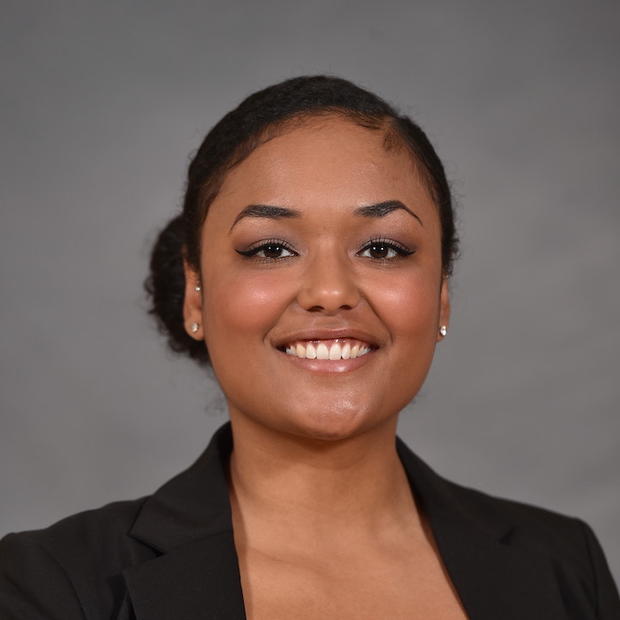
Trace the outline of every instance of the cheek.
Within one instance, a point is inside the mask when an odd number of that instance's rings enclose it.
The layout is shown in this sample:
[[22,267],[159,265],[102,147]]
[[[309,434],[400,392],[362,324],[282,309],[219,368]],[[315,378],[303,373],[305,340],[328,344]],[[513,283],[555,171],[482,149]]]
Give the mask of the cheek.
[[435,329],[438,317],[439,307],[439,279],[429,278],[427,274],[409,272],[392,278],[385,277],[382,282],[376,282],[373,287],[372,299],[377,313],[387,325],[395,343],[404,339],[413,339],[418,347],[425,341],[432,344],[435,340]]
[[239,353],[237,346],[255,346],[257,338],[261,339],[277,320],[291,299],[292,291],[287,279],[282,278],[273,273],[256,272],[251,273],[237,274],[228,272],[226,277],[216,274],[206,278],[203,309],[206,341],[210,350],[222,344],[230,349],[235,344],[235,351]]

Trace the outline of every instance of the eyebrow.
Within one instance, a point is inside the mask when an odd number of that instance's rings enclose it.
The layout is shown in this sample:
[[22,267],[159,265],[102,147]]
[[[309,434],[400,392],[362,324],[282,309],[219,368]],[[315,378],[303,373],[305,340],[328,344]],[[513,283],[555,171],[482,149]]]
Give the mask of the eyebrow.
[[354,210],[354,214],[365,217],[378,218],[383,217],[396,210],[403,210],[407,212],[411,215],[423,226],[423,222],[418,215],[399,200],[391,200],[360,207]]
[[[236,217],[228,232],[244,217],[254,217],[274,219],[287,218],[294,218],[301,217],[301,212],[290,208],[271,205],[255,204],[250,204],[243,209]],[[353,213],[359,216],[373,218],[381,218],[397,210],[404,210],[414,217],[423,227],[423,223],[418,215],[399,200],[390,200],[377,203],[356,208]]]
[[242,219],[245,217],[255,217],[275,219],[300,217],[301,213],[296,210],[288,208],[270,205],[252,204],[245,207],[236,217],[228,232]]

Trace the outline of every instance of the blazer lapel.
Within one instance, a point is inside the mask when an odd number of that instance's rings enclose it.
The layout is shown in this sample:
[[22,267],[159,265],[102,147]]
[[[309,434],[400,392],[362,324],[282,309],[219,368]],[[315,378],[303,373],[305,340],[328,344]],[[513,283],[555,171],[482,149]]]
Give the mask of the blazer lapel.
[[136,620],[245,620],[245,615],[238,563],[234,544],[227,478],[228,459],[232,448],[232,435],[229,422],[215,433],[204,453],[193,466],[170,481],[146,501],[130,533],[133,538],[148,545],[161,555],[153,559],[127,569],[124,574]]
[[515,548],[509,543],[515,527],[488,508],[493,501],[477,491],[466,489],[441,478],[413,453],[398,437],[397,449],[417,501],[429,520],[442,560],[469,617],[478,620],[506,620],[566,618],[566,613],[550,557],[540,551]]
[[240,620],[245,618],[245,614],[238,567],[232,532],[226,531],[187,544],[155,559],[128,570],[125,575],[136,620]]

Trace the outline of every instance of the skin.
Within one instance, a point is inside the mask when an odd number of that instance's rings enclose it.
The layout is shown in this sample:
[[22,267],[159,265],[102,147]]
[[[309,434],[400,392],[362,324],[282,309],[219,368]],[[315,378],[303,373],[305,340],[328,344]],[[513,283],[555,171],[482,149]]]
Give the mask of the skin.
[[[449,293],[441,262],[441,229],[437,209],[412,157],[405,148],[385,149],[382,131],[365,129],[339,116],[312,120],[262,144],[228,174],[203,223],[200,275],[186,264],[185,325],[190,336],[206,341],[216,376],[226,397],[235,440],[230,466],[231,504],[247,617],[268,618],[465,617],[440,562],[429,527],[418,509],[394,445],[399,411],[417,394],[430,368],[441,325],[449,325]],[[355,370],[336,372],[301,367],[274,346],[299,329],[356,328],[362,330],[377,346]],[[244,217],[235,223],[241,211],[250,204],[274,205],[296,210],[299,216],[286,218]],[[382,217],[362,217],[354,212],[363,205],[399,200],[418,217],[399,208]],[[238,253],[275,238],[290,248],[271,258],[242,256]],[[375,239],[394,241],[415,253],[405,256],[369,250],[368,241]],[[192,321],[200,325],[199,332],[190,332]]]

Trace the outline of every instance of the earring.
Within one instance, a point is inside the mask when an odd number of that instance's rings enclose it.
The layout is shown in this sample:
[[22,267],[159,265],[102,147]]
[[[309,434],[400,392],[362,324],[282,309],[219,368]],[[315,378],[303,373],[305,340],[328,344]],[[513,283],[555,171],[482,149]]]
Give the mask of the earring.
[[197,322],[193,322],[190,328],[192,333],[196,333],[199,329],[199,325]]
[[201,286],[202,285],[198,284],[194,287],[194,289],[196,292],[200,292],[201,290]]
[[439,330],[439,332],[443,338],[444,337],[447,335],[447,326],[443,325],[442,325]]

